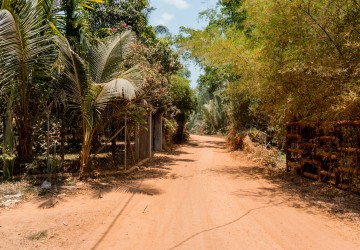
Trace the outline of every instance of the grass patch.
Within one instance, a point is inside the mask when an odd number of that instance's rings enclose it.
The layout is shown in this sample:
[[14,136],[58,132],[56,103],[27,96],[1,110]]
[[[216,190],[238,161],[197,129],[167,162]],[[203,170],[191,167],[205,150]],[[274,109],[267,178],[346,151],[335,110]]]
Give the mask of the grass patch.
[[46,237],[48,234],[47,230],[41,230],[37,232],[32,234],[27,237],[28,240],[39,240]]

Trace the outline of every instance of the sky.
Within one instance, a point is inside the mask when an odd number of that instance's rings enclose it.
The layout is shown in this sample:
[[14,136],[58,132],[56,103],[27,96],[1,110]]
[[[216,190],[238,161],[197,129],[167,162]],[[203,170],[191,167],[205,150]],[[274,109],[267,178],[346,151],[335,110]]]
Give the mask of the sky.
[[[157,25],[163,25],[167,27],[173,35],[177,35],[181,26],[197,29],[205,27],[207,23],[203,20],[200,20],[198,16],[199,12],[211,8],[215,7],[217,0],[154,0],[150,0],[151,6],[155,8],[150,17],[150,24],[154,26]],[[195,88],[197,79],[201,73],[200,68],[193,64],[189,64],[188,68],[191,72],[191,87]]]

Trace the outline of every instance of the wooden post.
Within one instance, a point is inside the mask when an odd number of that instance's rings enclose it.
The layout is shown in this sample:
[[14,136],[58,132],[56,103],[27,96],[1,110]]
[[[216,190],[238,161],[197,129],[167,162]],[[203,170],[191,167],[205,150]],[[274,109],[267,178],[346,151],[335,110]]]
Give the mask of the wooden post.
[[149,132],[149,158],[153,157],[152,156],[153,139],[152,141],[153,138],[153,133],[152,118],[152,114],[153,113],[149,112],[148,124]]
[[135,149],[136,153],[135,151],[136,159],[136,165],[140,160],[140,152],[139,141],[140,141],[139,139],[140,127],[139,123],[136,123],[135,130]]
[[131,156],[131,160],[130,164],[134,164],[138,163],[136,162],[134,153],[133,149],[131,145],[131,141],[130,134],[128,131],[127,136],[127,142],[129,143],[128,146],[129,144],[129,149]]
[[125,116],[125,137],[124,144],[125,142],[124,162],[125,170],[127,170],[127,132],[128,134],[127,127],[127,116]]
[[167,149],[167,145],[168,147],[166,140],[166,131],[165,126],[164,119],[162,116],[162,149]]

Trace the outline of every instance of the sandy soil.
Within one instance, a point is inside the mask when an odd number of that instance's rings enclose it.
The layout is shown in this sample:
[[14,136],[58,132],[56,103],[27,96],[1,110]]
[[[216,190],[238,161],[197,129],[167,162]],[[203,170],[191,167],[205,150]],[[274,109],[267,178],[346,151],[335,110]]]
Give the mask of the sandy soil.
[[[337,200],[326,195],[313,196],[317,189],[311,188],[312,182],[294,177],[287,182],[280,177],[269,173],[265,168],[256,165],[240,153],[235,154],[227,152],[224,140],[216,137],[192,136],[189,143],[180,147],[172,154],[159,154],[145,166],[127,177],[121,176],[117,178],[100,178],[95,181],[62,188],[54,195],[30,200],[22,203],[13,209],[0,209],[0,249],[360,249],[359,211],[347,204],[345,200]],[[348,216],[338,216],[338,211]],[[352,200],[358,201],[357,197],[351,196]]]

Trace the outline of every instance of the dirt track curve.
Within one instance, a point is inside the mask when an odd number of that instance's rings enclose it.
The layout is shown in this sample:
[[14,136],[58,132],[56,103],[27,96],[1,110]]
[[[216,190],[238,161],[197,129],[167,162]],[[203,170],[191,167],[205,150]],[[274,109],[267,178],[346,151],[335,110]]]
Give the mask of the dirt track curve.
[[[0,235],[5,249],[136,249],[255,249],[360,249],[360,235],[355,226],[329,216],[317,209],[305,208],[301,201],[268,180],[252,174],[255,165],[248,160],[237,161],[226,151],[224,139],[202,136],[191,136],[190,142],[176,150],[175,154],[162,157],[165,164],[157,166],[162,172],[148,171],[153,175],[135,180],[124,189],[119,188],[100,194],[101,198],[94,195],[63,198],[51,209],[39,209],[40,201],[34,201],[9,211],[3,211],[0,215]],[[43,239],[30,241],[25,235],[36,229],[48,230],[49,234]],[[12,229],[12,236],[8,236],[6,226],[16,220],[24,223]]]

